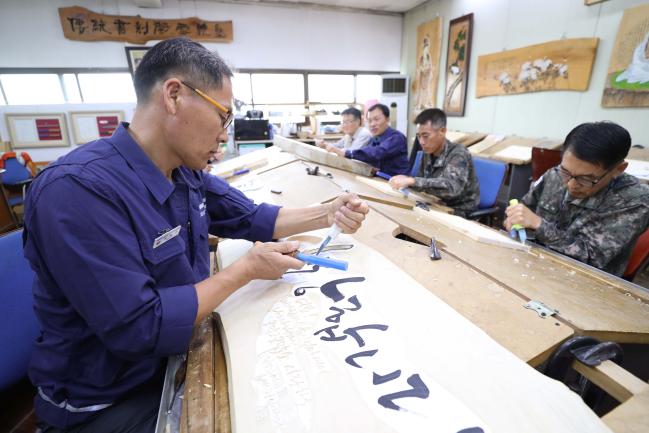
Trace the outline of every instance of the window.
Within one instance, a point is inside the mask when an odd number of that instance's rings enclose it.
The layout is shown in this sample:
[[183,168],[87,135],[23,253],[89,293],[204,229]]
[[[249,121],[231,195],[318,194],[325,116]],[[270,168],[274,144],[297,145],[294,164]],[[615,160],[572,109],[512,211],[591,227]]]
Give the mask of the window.
[[7,99],[7,103],[11,105],[42,104],[58,104],[65,103],[65,100],[58,74],[4,74],[0,76],[0,80]]
[[104,103],[113,102],[135,102],[136,98],[132,80],[130,73],[78,73],[79,85],[81,89],[81,94],[84,102],[100,102]]
[[247,105],[252,104],[251,81],[250,74],[246,73],[234,73],[232,80],[233,91],[233,95],[235,99],[243,102]]
[[356,78],[356,102],[362,104],[366,104],[367,101],[380,99],[381,93],[382,80],[380,75],[365,75],[359,74]]
[[304,74],[251,74],[252,92],[255,104],[285,104],[304,103],[305,98],[304,91]]
[[68,103],[81,103],[82,101],[79,89],[77,78],[75,74],[63,74],[63,81],[65,96]]
[[309,103],[350,103],[354,102],[354,75],[314,74],[308,74],[308,81]]

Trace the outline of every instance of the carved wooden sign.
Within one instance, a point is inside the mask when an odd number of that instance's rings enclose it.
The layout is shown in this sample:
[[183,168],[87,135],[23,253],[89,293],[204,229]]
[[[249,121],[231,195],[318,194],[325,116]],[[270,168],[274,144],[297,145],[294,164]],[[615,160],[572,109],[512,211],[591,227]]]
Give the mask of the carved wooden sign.
[[95,13],[85,8],[75,6],[73,7],[59,8],[59,15],[64,34],[67,39],[83,41],[120,41],[141,44],[151,40],[161,40],[183,36],[199,41],[222,42],[231,42],[233,38],[233,26],[232,21],[205,21],[195,17],[179,19],[156,19],[133,16],[107,15]]
[[577,38],[553,41],[502,52],[479,56],[476,89],[476,97],[524,93],[542,91],[567,90],[586,91],[588,87],[598,45],[598,38]]

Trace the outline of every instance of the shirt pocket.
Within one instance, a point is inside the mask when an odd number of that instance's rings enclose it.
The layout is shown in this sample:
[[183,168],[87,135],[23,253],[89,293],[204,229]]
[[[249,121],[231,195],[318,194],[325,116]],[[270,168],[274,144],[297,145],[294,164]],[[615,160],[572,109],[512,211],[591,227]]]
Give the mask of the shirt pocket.
[[560,202],[556,200],[545,200],[541,199],[538,204],[538,215],[547,220],[554,221],[557,219],[559,213],[560,207]]
[[168,240],[155,248],[152,247],[156,238],[144,239],[142,247],[144,259],[151,265],[156,266],[164,262],[182,254],[185,252],[186,246],[184,241],[178,234],[173,238]]

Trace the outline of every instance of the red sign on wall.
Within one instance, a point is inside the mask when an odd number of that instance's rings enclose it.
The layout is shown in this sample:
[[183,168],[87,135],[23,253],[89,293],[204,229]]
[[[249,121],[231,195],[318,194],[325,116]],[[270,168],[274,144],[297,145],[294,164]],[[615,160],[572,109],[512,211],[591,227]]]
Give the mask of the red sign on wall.
[[61,126],[58,119],[35,119],[36,126],[38,133],[38,138],[43,141],[50,140],[62,140],[62,135]]
[[119,125],[119,120],[117,116],[97,116],[97,126],[100,137],[110,137]]

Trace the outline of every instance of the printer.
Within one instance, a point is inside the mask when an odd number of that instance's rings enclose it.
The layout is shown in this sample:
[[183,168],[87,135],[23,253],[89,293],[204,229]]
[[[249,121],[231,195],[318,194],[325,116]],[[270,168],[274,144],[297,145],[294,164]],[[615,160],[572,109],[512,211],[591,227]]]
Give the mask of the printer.
[[263,115],[263,112],[258,110],[248,110],[245,117],[239,118],[235,118],[234,123],[234,138],[238,141],[263,140],[269,140],[269,123],[268,119],[262,119]]

